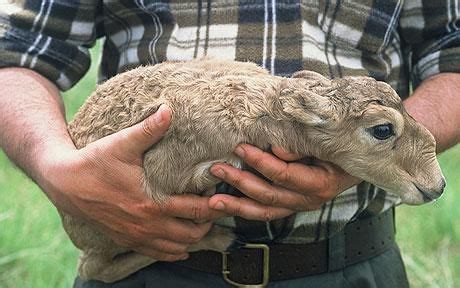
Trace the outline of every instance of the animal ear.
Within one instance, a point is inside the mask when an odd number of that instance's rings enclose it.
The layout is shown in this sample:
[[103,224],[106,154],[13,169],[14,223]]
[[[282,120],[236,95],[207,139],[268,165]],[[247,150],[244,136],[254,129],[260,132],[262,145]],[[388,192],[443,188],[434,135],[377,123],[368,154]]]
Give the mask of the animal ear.
[[330,79],[327,78],[319,73],[313,71],[305,70],[301,70],[292,74],[291,78],[301,78],[306,80],[310,82],[319,82],[320,84],[327,85],[331,85],[331,83]]
[[280,99],[284,112],[297,121],[310,126],[322,126],[336,120],[337,116],[334,106],[329,98],[318,94],[313,91],[306,85],[299,85],[298,81],[290,80],[282,86],[284,86],[280,93]]

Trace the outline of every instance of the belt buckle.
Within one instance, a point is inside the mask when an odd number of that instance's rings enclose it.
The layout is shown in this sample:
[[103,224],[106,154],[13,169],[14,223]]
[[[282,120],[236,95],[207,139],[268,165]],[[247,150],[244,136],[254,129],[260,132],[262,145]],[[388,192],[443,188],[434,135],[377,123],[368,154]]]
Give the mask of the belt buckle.
[[228,270],[227,263],[227,256],[230,252],[222,252],[222,271],[223,279],[227,282],[237,287],[245,287],[249,288],[264,287],[268,284],[269,280],[269,255],[270,249],[268,245],[262,244],[247,243],[242,248],[249,249],[261,249],[263,253],[263,273],[262,282],[258,284],[247,284],[239,283],[229,279],[228,275],[232,272]]

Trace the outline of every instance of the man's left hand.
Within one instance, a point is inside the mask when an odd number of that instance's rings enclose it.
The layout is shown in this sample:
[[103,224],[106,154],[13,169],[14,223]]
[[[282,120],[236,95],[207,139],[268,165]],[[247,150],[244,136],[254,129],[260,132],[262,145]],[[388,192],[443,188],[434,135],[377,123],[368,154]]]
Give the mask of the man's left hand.
[[234,152],[249,165],[271,181],[270,182],[247,171],[243,171],[223,163],[214,164],[211,169],[211,173],[239,190],[250,198],[241,198],[223,194],[218,194],[211,197],[209,204],[211,208],[252,220],[262,220],[269,221],[276,218],[271,212],[274,207],[287,209],[293,213],[297,211],[303,211],[319,209],[323,204],[347,189],[363,181],[350,175],[337,166],[331,163],[315,159],[313,165],[307,165],[300,162],[302,156],[288,152],[278,147],[272,149],[273,154],[261,150],[251,145],[241,143]]

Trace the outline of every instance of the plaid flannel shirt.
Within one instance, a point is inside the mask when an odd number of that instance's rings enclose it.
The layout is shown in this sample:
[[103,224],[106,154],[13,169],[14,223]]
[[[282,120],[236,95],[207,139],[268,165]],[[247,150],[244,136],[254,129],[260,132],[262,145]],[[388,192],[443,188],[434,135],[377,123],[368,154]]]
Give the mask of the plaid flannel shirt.
[[[168,60],[185,60],[205,56],[256,62],[274,74],[288,76],[297,70],[306,69],[316,71],[332,78],[348,75],[367,75],[389,83],[403,97],[408,96],[411,82],[414,87],[429,76],[442,72],[456,72],[460,70],[459,3],[455,0],[382,0],[364,1],[342,0],[293,0],[287,1],[265,0],[165,1],[139,0],[73,0],[13,1],[0,1],[0,67],[19,66],[32,69],[52,80],[61,90],[67,90],[84,75],[90,64],[89,49],[99,37],[105,39],[99,77],[100,82],[139,64],[153,64]],[[221,219],[218,224],[233,227],[242,240],[293,243],[316,241],[330,236],[359,214],[377,214],[397,204],[400,199],[366,183],[346,191],[316,211],[298,213],[284,219],[268,222],[248,221],[237,217]],[[232,188],[224,184],[216,190],[230,193]]]

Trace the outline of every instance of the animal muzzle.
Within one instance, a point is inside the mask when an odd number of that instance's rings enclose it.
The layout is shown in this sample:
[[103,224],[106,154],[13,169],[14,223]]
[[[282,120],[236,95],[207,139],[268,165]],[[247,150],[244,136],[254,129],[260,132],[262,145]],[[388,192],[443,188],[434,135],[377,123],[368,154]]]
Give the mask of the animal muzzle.
[[431,202],[435,200],[441,196],[443,194],[445,186],[446,186],[446,182],[444,178],[440,178],[442,179],[437,183],[436,183],[435,187],[431,188],[424,187],[415,183],[413,183],[417,190],[422,194],[424,202]]

